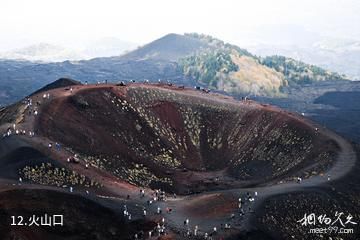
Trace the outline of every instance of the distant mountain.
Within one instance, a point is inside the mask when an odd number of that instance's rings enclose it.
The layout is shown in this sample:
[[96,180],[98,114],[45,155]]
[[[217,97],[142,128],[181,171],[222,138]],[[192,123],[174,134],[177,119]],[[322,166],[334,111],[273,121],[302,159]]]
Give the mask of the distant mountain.
[[[234,45],[229,44],[209,36],[195,33],[182,35],[174,34],[169,34],[126,54],[117,56],[96,58],[88,60],[47,63],[39,63],[26,61],[0,60],[0,104],[8,104],[57,79],[64,77],[91,82],[103,81],[138,80],[142,81],[146,79],[151,81],[164,80],[169,80],[175,83],[190,86],[198,85],[216,90],[225,91],[235,93],[282,97],[284,93],[283,89],[290,85],[306,84],[317,81],[332,80],[331,76],[337,76],[336,81],[345,78],[311,65],[285,58],[270,63],[262,58],[255,56],[246,50]],[[283,71],[283,69],[291,70],[291,74],[287,71]],[[302,76],[298,79],[294,77]]]
[[41,43],[32,45],[22,48],[0,53],[0,59],[13,60],[25,60],[39,62],[57,62],[83,60],[88,60],[93,58],[104,57],[118,56],[136,48],[137,44],[132,43],[123,41],[117,38],[102,38],[91,43],[81,48],[72,49],[46,43]]
[[80,53],[73,50],[66,49],[60,46],[53,45],[45,43],[40,43],[23,48],[14,50],[8,52],[0,53],[0,59],[23,60],[33,61],[52,62],[58,62],[68,60],[80,60],[85,58],[86,56]]

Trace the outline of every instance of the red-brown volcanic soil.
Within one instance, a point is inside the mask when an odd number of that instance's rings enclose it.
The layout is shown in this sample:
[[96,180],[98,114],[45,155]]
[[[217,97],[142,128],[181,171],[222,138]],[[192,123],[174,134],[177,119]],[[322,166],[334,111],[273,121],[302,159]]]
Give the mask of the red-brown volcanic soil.
[[[149,85],[132,85],[128,87],[107,86],[92,88],[84,87],[71,96],[54,98],[44,106],[35,126],[37,133],[71,148],[82,155],[98,158],[105,169],[126,180],[128,175],[123,168],[134,168],[134,164],[140,164],[149,171],[149,183],[136,181],[137,184],[154,187],[161,186],[169,191],[180,193],[196,192],[212,189],[221,189],[253,183],[262,183],[290,175],[295,170],[304,169],[313,164],[313,160],[317,159],[317,165],[312,167],[321,169],[331,163],[332,157],[336,150],[336,143],[326,136],[316,133],[315,128],[306,122],[280,110],[262,106],[255,103],[240,103],[225,100],[213,95],[203,94],[188,90],[180,90]],[[105,158],[107,162],[101,162]]]
[[[205,232],[211,235],[213,227],[217,225],[218,233],[212,235],[216,239],[287,239],[262,226],[266,223],[262,202],[271,197],[308,188],[317,188],[332,180],[343,178],[355,164],[356,155],[351,145],[339,136],[298,115],[267,105],[262,105],[252,101],[240,101],[218,94],[159,84],[141,84],[133,83],[126,86],[108,84],[96,85],[72,85],[72,91],[67,87],[46,90],[31,96],[32,107],[22,102],[0,111],[0,129],[3,133],[15,123],[17,129],[26,131],[26,135],[16,134],[3,138],[0,143],[0,213],[8,218],[15,214],[32,214],[31,208],[49,212],[64,201],[61,211],[71,219],[64,230],[15,228],[3,221],[0,227],[0,235],[8,239],[90,239],[135,239],[135,232],[140,240],[143,230],[148,240],[148,233],[164,216],[168,235],[161,239],[185,239],[198,239],[194,236],[188,236],[187,229],[193,234],[195,225],[199,226],[198,234],[203,240]],[[147,203],[153,193],[154,189],[162,189],[168,194],[168,201]],[[123,215],[124,204],[131,210],[132,220]],[[78,155],[79,163],[68,163],[67,158]],[[256,209],[261,209],[256,222],[251,214]],[[239,196],[244,202],[241,207],[243,214],[239,214],[238,201]],[[139,189],[145,189],[145,197],[139,198]],[[223,225],[231,222],[233,228],[224,230]],[[190,218],[190,226],[182,224],[186,218]],[[255,202],[248,202],[248,195],[255,197]],[[28,131],[35,131],[35,136],[29,138]],[[156,214],[157,206],[162,209],[163,214]],[[142,216],[144,206],[148,213],[146,217]],[[165,213],[165,208],[172,208],[172,213]],[[298,176],[303,179],[301,183],[295,183]],[[70,185],[75,191],[69,193]],[[95,229],[91,236],[89,228]],[[34,117],[33,110],[39,111]],[[49,93],[49,98],[42,96]]]

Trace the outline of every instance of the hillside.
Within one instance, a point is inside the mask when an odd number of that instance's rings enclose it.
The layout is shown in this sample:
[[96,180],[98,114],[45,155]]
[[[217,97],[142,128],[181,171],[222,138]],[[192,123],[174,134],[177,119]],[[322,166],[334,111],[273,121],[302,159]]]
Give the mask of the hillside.
[[49,84],[48,84],[42,88],[34,92],[32,95],[35,94],[42,92],[48,91],[56,88],[67,87],[78,85],[81,85],[81,82],[72,79],[66,78],[61,78],[57,80]]
[[278,55],[285,56],[318,66],[336,72],[340,74],[344,74],[352,80],[360,80],[360,68],[358,67],[360,64],[360,42],[358,41],[343,39],[329,39],[328,37],[324,39],[318,39],[307,45],[299,43],[299,45],[271,45],[261,44],[249,46],[249,49],[254,53],[263,57]]
[[345,76],[325,70],[319,67],[281,56],[277,56],[262,58],[253,55],[247,51],[236,46],[224,42],[206,35],[192,34],[188,35],[207,43],[209,47],[198,52],[191,56],[181,59],[180,64],[181,68],[186,76],[189,76],[204,85],[208,87],[233,93],[248,93],[256,95],[278,97],[284,95],[282,89],[290,85],[301,85],[319,81],[330,80],[345,80]]
[[200,84],[212,89],[222,90],[231,93],[249,93],[257,95],[276,96],[282,95],[281,94],[280,90],[282,86],[286,86],[287,82],[282,74],[274,70],[259,63],[258,59],[248,55],[244,55],[236,49],[225,47],[214,50],[209,49],[200,53],[181,60],[180,65],[184,73],[184,75],[192,78]]
[[306,84],[319,81],[331,80],[332,81],[341,80],[345,78],[345,76],[341,76],[340,74],[329,71],[316,66],[304,63],[300,61],[295,60],[291,58],[287,58],[282,56],[269,56],[261,59],[261,63],[283,74],[286,78],[290,84]]
[[169,34],[129,53],[121,56],[97,58],[89,60],[75,61],[67,61],[55,63],[39,63],[27,61],[0,60],[0,106],[12,103],[31,93],[56,79],[63,78],[61,77],[76,79],[83,82],[94,83],[100,81],[114,82],[135,80],[140,81],[147,79],[151,81],[163,80],[188,86],[198,85],[216,90],[239,94],[251,94],[264,96],[279,97],[284,96],[283,88],[290,86],[326,80],[339,79],[344,79],[344,77],[317,67],[283,57],[262,59],[237,46],[226,43],[210,36],[198,34],[187,34],[183,35]]

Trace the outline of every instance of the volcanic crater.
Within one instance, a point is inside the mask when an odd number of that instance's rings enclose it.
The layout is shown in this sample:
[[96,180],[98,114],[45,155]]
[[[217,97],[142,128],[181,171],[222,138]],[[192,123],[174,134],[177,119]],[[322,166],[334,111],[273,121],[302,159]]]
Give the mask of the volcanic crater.
[[184,194],[198,193],[207,190],[214,190],[263,185],[273,185],[280,181],[292,180],[300,176],[304,178],[319,174],[331,166],[338,150],[336,142],[320,131],[316,125],[298,115],[286,112],[274,107],[259,104],[250,100],[238,101],[222,95],[161,84],[135,84],[125,86],[107,85],[74,87],[74,93],[58,94],[65,89],[55,89],[51,100],[44,103],[41,112],[35,124],[35,130],[40,135],[68,147],[70,151],[79,154],[86,163],[111,173],[115,176],[137,186],[164,189],[168,192]]
[[[290,113],[278,108],[246,99],[239,101],[225,95],[168,84],[155,83],[99,84],[82,85],[78,82],[62,79],[41,89],[22,101],[0,110],[0,131],[4,134],[0,141],[0,216],[0,235],[5,239],[65,239],[105,239],[204,239],[207,234],[217,239],[313,239],[313,234],[306,234],[307,228],[300,228],[297,220],[309,211],[350,211],[357,220],[360,215],[355,209],[358,204],[358,148],[336,134],[296,113]],[[27,228],[23,226],[11,227],[10,216],[22,214],[26,217],[41,214],[64,214],[64,227],[46,228]],[[165,232],[161,233],[158,226],[165,226]],[[190,219],[190,225],[184,225],[184,219]],[[224,229],[225,224],[231,224],[231,228]],[[188,233],[193,233],[198,230],[196,237]],[[282,224],[285,219],[289,225]]]

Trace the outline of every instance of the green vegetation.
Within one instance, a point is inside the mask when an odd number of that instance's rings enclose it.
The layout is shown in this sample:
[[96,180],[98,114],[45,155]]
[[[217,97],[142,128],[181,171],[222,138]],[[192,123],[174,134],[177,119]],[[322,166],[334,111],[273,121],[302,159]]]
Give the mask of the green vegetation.
[[38,184],[44,185],[48,185],[61,187],[72,186],[95,187],[101,187],[101,184],[95,181],[91,180],[85,176],[81,175],[74,171],[71,171],[65,168],[61,168],[55,167],[50,163],[42,163],[41,165],[31,166],[26,166],[18,172],[21,176],[25,179]]
[[199,39],[207,44],[208,48],[203,48],[194,54],[180,60],[179,65],[184,75],[193,79],[202,85],[212,89],[218,89],[234,93],[250,93],[262,95],[279,96],[281,87],[287,85],[287,83],[282,74],[275,71],[260,64],[260,59],[250,53],[246,50],[219,40],[210,36],[194,33],[185,35]]
[[171,179],[166,177],[164,178],[160,178],[155,175],[145,166],[141,164],[136,164],[133,166],[125,169],[124,167],[123,172],[122,178],[123,177],[125,176],[125,178],[128,182],[137,186],[149,187],[151,184],[156,183],[160,183],[164,184],[173,185],[173,183]]
[[184,75],[193,79],[202,85],[212,89],[218,89],[234,93],[248,93],[271,96],[280,96],[280,87],[288,85],[282,74],[260,64],[260,59],[245,53],[240,49],[228,44],[223,44],[218,48],[212,48],[204,49],[196,54],[180,60],[179,65]]
[[331,80],[344,80],[344,76],[342,76],[337,73],[332,72],[328,71],[316,66],[303,63],[303,62],[281,56],[269,56],[261,60],[262,64],[274,69],[278,72],[284,74],[290,85],[295,84],[306,84],[318,81]]
[[274,96],[283,96],[282,89],[288,86],[307,84],[319,81],[330,80],[344,80],[345,77],[333,72],[328,71],[316,66],[303,63],[303,62],[281,56],[274,56],[262,58],[253,55],[246,50],[240,48],[234,45],[228,44],[220,40],[207,35],[192,33],[186,35],[200,40],[206,43],[206,47],[201,49],[192,55],[179,60],[179,65],[184,75],[193,79],[200,84],[213,89],[218,89],[235,93],[247,93],[259,95]]
[[183,72],[186,76],[190,77],[211,88],[216,89],[219,87],[219,82],[229,80],[228,75],[232,72],[239,71],[239,66],[232,60],[233,56],[246,56],[254,58],[256,57],[244,49],[242,49],[237,46],[226,43],[209,35],[194,33],[187,33],[186,35],[200,40],[206,43],[208,47],[202,49],[193,55],[182,59],[180,59],[180,66]]
[[187,58],[181,60],[180,64],[185,75],[190,76],[207,85],[213,88],[217,88],[220,76],[219,75],[220,73],[227,74],[233,71],[238,71],[239,67],[232,61],[230,54],[226,51],[222,50],[217,50],[213,51],[209,50],[196,55],[191,56]]

